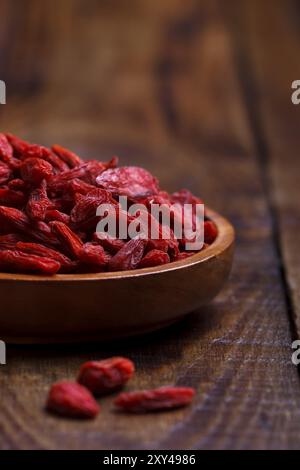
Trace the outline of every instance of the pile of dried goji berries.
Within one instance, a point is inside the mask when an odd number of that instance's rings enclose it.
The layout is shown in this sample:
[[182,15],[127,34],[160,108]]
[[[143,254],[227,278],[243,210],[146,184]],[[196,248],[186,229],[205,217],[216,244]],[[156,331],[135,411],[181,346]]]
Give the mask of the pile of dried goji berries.
[[[133,362],[126,358],[120,357],[114,357],[100,361],[93,361],[87,362],[82,365],[76,382],[66,381],[58,382],[52,385],[49,392],[46,407],[48,411],[67,417],[78,418],[93,418],[97,416],[101,408],[94,397],[104,396],[117,391],[123,387],[133,375],[135,370]],[[114,405],[120,410],[135,413],[139,413],[162,410],[168,410],[181,407],[190,404],[195,394],[195,389],[188,387],[179,387],[165,386],[154,389],[121,393],[114,401]]]
[[[196,204],[202,202],[187,190],[182,190],[172,195],[160,190],[157,179],[144,169],[135,167],[117,167],[118,159],[115,157],[108,162],[93,160],[84,161],[74,153],[58,145],[54,145],[51,149],[24,141],[13,135],[0,133],[0,270],[11,272],[34,272],[43,274],[115,271],[156,266],[185,258],[194,252],[185,251],[184,242],[173,235],[168,239],[129,239],[114,238],[104,232],[100,238],[95,231],[99,219],[96,215],[97,207],[105,203],[113,205],[116,209],[119,219],[124,218],[128,224],[134,217],[119,206],[119,196],[126,196],[131,203],[143,203],[149,212],[152,204]],[[216,225],[206,219],[204,226],[205,247],[213,242],[217,235]]]

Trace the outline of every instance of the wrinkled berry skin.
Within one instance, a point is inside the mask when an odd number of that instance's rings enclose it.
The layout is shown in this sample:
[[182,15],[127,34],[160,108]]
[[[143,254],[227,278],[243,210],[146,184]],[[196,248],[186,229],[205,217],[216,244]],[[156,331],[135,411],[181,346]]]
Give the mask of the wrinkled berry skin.
[[133,376],[135,368],[133,362],[126,358],[120,357],[114,357],[112,358],[100,361],[91,361],[84,363],[81,367],[78,378],[78,382],[88,388],[93,394],[98,396],[107,394],[119,389]]
[[193,388],[185,387],[176,387],[166,386],[151,390],[133,391],[135,392],[121,393],[114,402],[116,407],[124,411],[135,413],[140,413],[163,410],[169,410],[182,407],[190,404],[195,394],[195,390]]
[[85,419],[91,419],[96,417],[100,410],[99,406],[90,392],[90,391],[83,386],[75,382],[69,382],[65,381],[53,384],[49,392],[46,407],[48,411],[65,417]]

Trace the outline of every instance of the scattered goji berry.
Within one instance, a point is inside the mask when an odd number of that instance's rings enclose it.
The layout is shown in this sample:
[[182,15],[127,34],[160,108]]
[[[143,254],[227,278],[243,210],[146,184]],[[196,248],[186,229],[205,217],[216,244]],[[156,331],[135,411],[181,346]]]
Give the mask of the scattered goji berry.
[[78,378],[78,382],[86,387],[94,394],[98,396],[107,394],[119,389],[126,384],[129,379],[133,376],[135,368],[133,362],[126,358],[122,357],[114,357],[112,358],[100,361],[90,361],[85,363],[81,366]]
[[88,389],[78,383],[65,381],[63,382],[58,382],[52,385],[49,392],[46,406],[47,410],[56,414],[66,417],[88,419],[94,418],[99,414],[100,408],[92,395]]
[[122,393],[117,397],[114,403],[118,408],[128,412],[139,413],[161,410],[169,410],[185,406],[190,404],[195,394],[195,390],[193,388],[185,387],[176,387],[166,386],[151,390],[146,390]]

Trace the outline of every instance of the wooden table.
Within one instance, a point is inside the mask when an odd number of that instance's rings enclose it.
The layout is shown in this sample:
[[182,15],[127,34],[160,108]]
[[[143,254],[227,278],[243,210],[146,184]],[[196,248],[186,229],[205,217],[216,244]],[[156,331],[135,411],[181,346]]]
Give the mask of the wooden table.
[[[83,156],[102,159],[118,154],[123,164],[136,164],[149,168],[170,191],[185,186],[203,197],[208,204],[228,217],[236,227],[238,240],[234,267],[230,281],[219,297],[208,307],[192,314],[176,326],[148,336],[115,343],[57,347],[7,347],[7,366],[0,366],[0,447],[4,449],[255,449],[300,448],[300,386],[297,368],[291,362],[291,343],[298,336],[300,327],[300,156],[300,108],[291,103],[291,82],[300,78],[300,43],[299,2],[292,0],[165,1],[77,0],[18,1],[1,0],[0,35],[0,77],[7,83],[7,104],[0,107],[1,128],[46,145],[56,142],[73,148]],[[198,392],[193,406],[183,410],[146,416],[117,415],[111,410],[112,398],[104,398],[102,415],[93,422],[75,422],[48,416],[42,409],[49,385],[57,379],[72,378],[83,360],[120,354],[133,358],[137,365],[137,374],[131,386],[139,388],[171,383],[195,386]]]

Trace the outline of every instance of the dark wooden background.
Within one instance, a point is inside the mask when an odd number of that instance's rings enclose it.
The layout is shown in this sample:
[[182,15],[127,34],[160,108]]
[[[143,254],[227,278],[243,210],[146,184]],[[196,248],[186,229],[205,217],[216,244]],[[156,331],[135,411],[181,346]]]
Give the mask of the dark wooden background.
[[[143,165],[154,172],[169,190],[186,187],[203,197],[208,204],[228,217],[236,227],[238,240],[234,267],[229,284],[212,304],[173,327],[145,337],[103,345],[98,344],[62,347],[8,347],[8,365],[0,367],[0,448],[36,449],[221,449],[295,449],[300,447],[300,383],[297,369],[291,362],[291,343],[298,335],[300,327],[300,158],[300,108],[291,104],[291,82],[300,78],[300,3],[295,0],[127,0],[0,0],[0,78],[7,83],[7,104],[0,107],[0,128],[44,144],[57,143],[69,146],[87,157],[106,158],[118,153],[122,163]],[[118,415],[111,410],[112,398],[103,399],[103,410],[97,421],[85,423],[57,419],[44,413],[43,406],[48,387],[54,380],[73,377],[83,359],[105,357],[113,354],[127,355],[137,362],[138,372],[130,387],[139,388],[171,383],[195,386],[198,392],[193,406],[183,410],[146,416]]]

